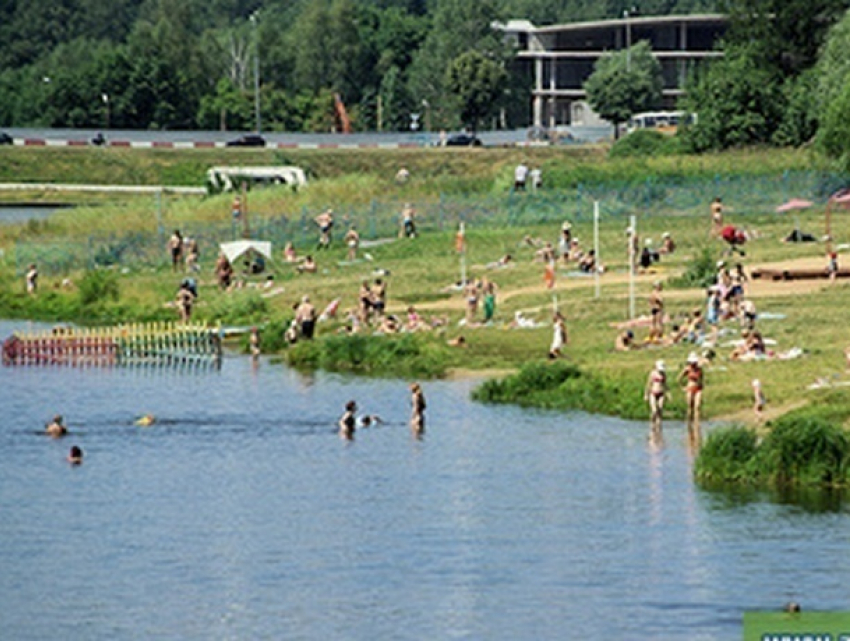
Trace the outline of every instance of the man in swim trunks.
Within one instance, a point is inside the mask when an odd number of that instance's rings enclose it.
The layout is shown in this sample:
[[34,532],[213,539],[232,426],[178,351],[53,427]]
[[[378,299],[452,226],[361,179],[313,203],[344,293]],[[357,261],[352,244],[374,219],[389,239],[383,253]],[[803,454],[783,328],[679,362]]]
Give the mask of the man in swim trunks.
[[306,294],[302,299],[301,303],[296,310],[295,319],[296,323],[301,327],[301,336],[306,339],[312,339],[314,334],[316,315],[316,311],[310,300]]
[[55,415],[51,423],[46,426],[46,433],[53,438],[59,438],[66,435],[68,431],[63,422],[63,417],[60,415]]
[[353,440],[356,427],[356,420],[355,413],[357,409],[356,401],[351,400],[346,404],[344,413],[338,421],[340,437],[346,440]]
[[652,291],[649,297],[649,301],[651,320],[650,332],[648,338],[648,342],[658,342],[663,338],[664,324],[663,316],[664,314],[664,301],[661,293],[662,289],[662,282],[656,281],[653,285]]
[[415,436],[420,436],[424,433],[425,427],[425,419],[424,412],[426,408],[426,404],[424,395],[420,385],[414,382],[410,384],[409,388],[411,392],[411,428]]

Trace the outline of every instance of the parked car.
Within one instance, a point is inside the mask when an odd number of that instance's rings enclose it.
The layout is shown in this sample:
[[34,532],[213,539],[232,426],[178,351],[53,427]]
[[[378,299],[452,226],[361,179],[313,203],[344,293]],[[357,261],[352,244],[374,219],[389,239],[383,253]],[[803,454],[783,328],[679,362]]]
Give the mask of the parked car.
[[262,136],[255,134],[247,134],[239,137],[226,143],[226,147],[262,147],[266,145],[266,141]]
[[446,141],[446,146],[482,146],[482,143],[480,139],[473,135],[465,133],[457,133],[449,136]]
[[8,133],[4,132],[0,132],[0,145],[12,145],[14,142],[13,138]]

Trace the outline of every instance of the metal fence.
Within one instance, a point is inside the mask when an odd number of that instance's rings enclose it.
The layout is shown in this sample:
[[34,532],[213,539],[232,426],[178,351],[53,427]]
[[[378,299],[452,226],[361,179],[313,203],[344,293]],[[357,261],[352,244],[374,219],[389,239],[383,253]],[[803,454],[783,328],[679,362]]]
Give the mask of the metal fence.
[[[602,220],[624,220],[633,215],[640,217],[687,217],[707,216],[708,203],[718,196],[733,207],[736,217],[772,213],[777,206],[793,197],[805,198],[822,205],[837,190],[850,185],[848,175],[823,172],[788,172],[780,175],[759,177],[718,176],[710,180],[681,179],[647,180],[641,182],[584,184],[569,190],[542,190],[493,196],[445,194],[430,202],[415,203],[417,228],[424,232],[456,229],[459,222],[489,227],[526,226],[568,219],[579,222],[591,219],[595,201],[599,201]],[[241,237],[244,232],[242,222],[218,223],[165,219],[156,230],[124,234],[92,235],[82,241],[51,239],[17,242],[15,255],[17,269],[21,273],[33,262],[45,273],[65,273],[72,269],[116,266],[155,267],[164,265],[169,259],[165,247],[168,230],[177,227],[198,240],[202,261],[212,260],[219,242]],[[364,206],[343,206],[335,208],[335,233],[338,238],[353,224],[365,240],[393,237],[399,234],[404,201],[375,200]],[[264,217],[251,216],[249,220],[251,238],[271,241],[277,249],[289,241],[302,250],[315,244],[318,236],[314,218],[320,211],[305,208],[297,215]]]

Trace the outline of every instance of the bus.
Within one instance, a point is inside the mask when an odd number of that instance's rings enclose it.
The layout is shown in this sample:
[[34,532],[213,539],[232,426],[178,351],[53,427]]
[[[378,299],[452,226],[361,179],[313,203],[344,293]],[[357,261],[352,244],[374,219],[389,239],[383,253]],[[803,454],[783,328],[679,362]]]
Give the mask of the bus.
[[678,131],[678,127],[682,124],[690,125],[695,123],[697,118],[695,113],[687,114],[682,111],[657,111],[655,112],[646,112],[635,114],[630,118],[626,129],[628,133],[641,129],[654,129],[663,133],[674,134]]

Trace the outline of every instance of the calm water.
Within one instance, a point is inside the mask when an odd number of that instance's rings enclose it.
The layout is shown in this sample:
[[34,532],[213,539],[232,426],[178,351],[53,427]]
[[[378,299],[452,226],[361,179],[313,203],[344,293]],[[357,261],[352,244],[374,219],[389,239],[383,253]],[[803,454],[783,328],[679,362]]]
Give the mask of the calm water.
[[[739,639],[744,609],[774,609],[792,598],[808,609],[837,610],[850,608],[850,513],[838,500],[800,506],[765,497],[709,493],[693,487],[682,425],[667,425],[667,448],[655,454],[646,447],[645,425],[604,418],[482,406],[467,400],[472,383],[425,383],[429,423],[424,441],[413,440],[407,428],[408,398],[405,382],[359,380],[326,375],[306,378],[263,360],[256,369],[245,357],[230,357],[219,372],[0,367],[3,415],[0,444],[7,457],[0,470],[0,637],[11,639],[595,639]],[[359,432],[353,444],[340,441],[334,425],[349,397],[390,424]],[[40,435],[44,423],[59,411],[74,434],[57,442]],[[74,469],[64,459],[72,443],[84,447],[86,463]],[[133,427],[133,419],[149,411],[160,419],[152,428]],[[13,325],[0,323],[3,338]]]
[[56,206],[20,205],[2,205],[0,208],[0,225],[5,224],[24,223],[30,220],[43,220],[48,218],[60,208]]

